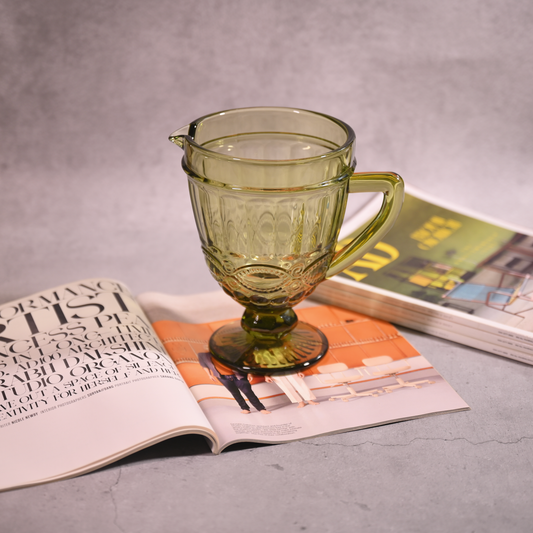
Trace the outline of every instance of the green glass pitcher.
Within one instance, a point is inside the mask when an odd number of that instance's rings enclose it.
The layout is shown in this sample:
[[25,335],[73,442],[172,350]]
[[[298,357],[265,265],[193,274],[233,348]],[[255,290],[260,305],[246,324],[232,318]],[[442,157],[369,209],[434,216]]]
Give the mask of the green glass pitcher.
[[[212,335],[209,344],[212,354],[228,367],[242,372],[267,375],[300,371],[321,359],[328,350],[327,339],[317,328],[299,321],[293,307],[311,294],[320,282],[342,271],[374,247],[393,225],[403,203],[403,180],[394,173],[354,173],[354,130],[342,121],[326,115],[301,109],[259,107],[229,110],[205,116],[171,134],[169,139],[184,150],[182,165],[187,175],[194,216],[206,261],[211,273],[226,293],[245,307],[242,320],[222,327]],[[337,239],[344,216],[348,192],[381,192],[384,196],[381,210],[355,240],[336,252]]]

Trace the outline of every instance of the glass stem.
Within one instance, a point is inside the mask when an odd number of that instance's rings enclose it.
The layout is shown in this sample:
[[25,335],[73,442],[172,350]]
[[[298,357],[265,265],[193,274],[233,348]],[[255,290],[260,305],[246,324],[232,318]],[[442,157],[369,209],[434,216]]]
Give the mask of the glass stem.
[[241,324],[244,330],[245,330],[259,340],[264,341],[275,341],[280,339],[292,330],[297,325],[298,321],[297,315],[292,308],[268,311],[246,308],[241,320]]

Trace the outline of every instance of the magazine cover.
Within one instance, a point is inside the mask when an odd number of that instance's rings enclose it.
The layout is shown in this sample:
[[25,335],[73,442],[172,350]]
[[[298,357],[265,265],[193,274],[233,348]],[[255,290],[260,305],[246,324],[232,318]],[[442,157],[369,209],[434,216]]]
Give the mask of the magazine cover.
[[[342,273],[319,286],[315,294],[316,298],[333,304],[341,291],[348,295],[338,303],[345,306],[350,293],[376,300],[368,303],[375,316],[508,356],[524,354],[533,355],[533,234],[526,229],[513,227],[464,210],[460,212],[408,186],[403,208],[395,225],[376,247]],[[339,246],[349,242],[371,215],[374,207],[372,202],[348,223]],[[514,344],[507,353],[505,345],[510,338]],[[470,329],[449,331],[464,324]],[[394,316],[399,311],[413,314]],[[476,342],[469,342],[469,338],[477,337]],[[498,345],[497,350],[491,350],[491,345]],[[361,307],[354,307],[364,312],[369,311]]]

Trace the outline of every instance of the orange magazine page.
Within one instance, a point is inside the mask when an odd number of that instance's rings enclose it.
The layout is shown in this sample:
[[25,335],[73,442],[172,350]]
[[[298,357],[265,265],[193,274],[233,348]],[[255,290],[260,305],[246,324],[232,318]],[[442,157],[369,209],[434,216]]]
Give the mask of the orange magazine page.
[[[208,348],[209,337],[217,328],[239,316],[240,306],[225,302],[229,298],[223,294],[199,295],[188,318],[186,304],[196,297],[171,297],[150,293],[148,298],[139,298],[158,336],[217,434],[222,449],[237,442],[282,442],[379,425],[431,415],[469,409],[467,405],[428,361],[389,323],[333,306],[315,305],[309,302],[297,309],[299,319],[320,328],[327,337],[330,347],[322,360],[302,373],[279,377],[237,375],[211,359]],[[233,317],[202,322],[202,302],[206,302],[205,316],[210,318],[222,314]],[[156,313],[158,296],[164,300]]]

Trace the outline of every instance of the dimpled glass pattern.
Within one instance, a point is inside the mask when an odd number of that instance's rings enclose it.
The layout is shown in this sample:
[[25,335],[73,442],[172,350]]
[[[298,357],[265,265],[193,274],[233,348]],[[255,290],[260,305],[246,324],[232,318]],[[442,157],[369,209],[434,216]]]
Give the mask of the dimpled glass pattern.
[[346,183],[338,183],[330,187],[301,192],[288,197],[284,193],[266,195],[252,192],[233,192],[222,188],[208,189],[201,183],[190,181],[190,190],[197,226],[208,266],[213,276],[229,295],[244,306],[252,306],[267,310],[292,307],[308,296],[325,276],[332,258],[339,228],[339,221],[344,213],[346,193]]

